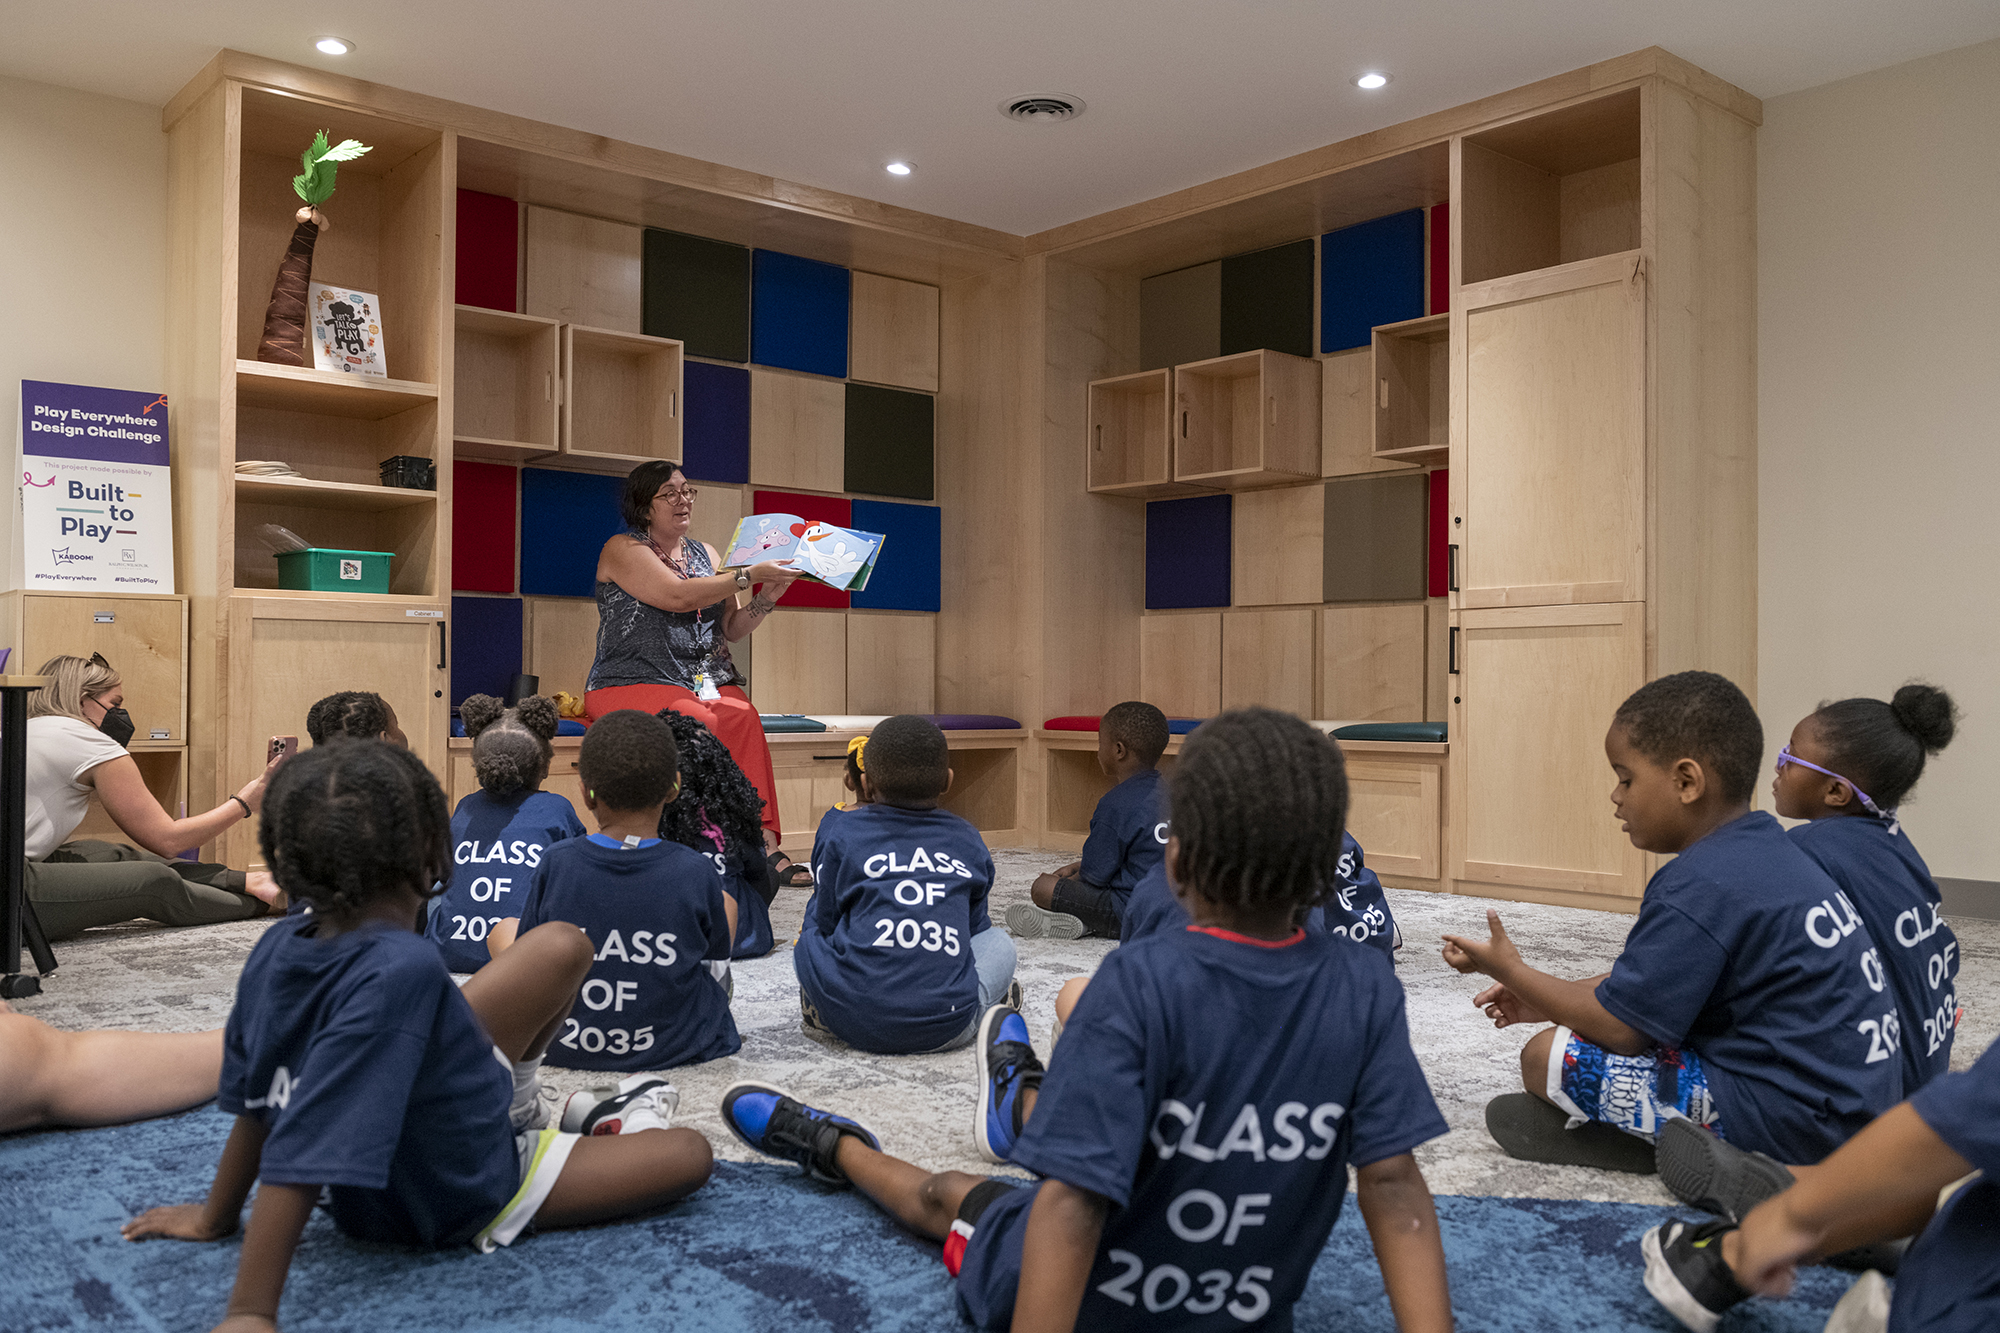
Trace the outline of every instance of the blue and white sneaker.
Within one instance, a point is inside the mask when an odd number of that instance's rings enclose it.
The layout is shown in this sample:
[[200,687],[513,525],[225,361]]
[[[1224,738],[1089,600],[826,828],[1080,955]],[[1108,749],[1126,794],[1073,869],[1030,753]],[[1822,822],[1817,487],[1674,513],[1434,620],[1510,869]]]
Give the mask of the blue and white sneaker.
[[1033,1051],[1027,1026],[1017,1008],[1003,1004],[990,1007],[983,1016],[973,1048],[978,1065],[978,1104],[974,1128],[978,1149],[987,1160],[997,1163],[1008,1161],[1022,1128],[1021,1095],[1029,1089],[1038,1089],[1044,1076],[1044,1067]]
[[878,1136],[859,1121],[805,1105],[776,1087],[754,1082],[740,1082],[726,1089],[721,1101],[721,1115],[727,1127],[745,1144],[758,1152],[798,1163],[813,1180],[842,1187],[850,1183],[835,1161],[840,1137],[853,1136],[879,1152],[881,1145]]

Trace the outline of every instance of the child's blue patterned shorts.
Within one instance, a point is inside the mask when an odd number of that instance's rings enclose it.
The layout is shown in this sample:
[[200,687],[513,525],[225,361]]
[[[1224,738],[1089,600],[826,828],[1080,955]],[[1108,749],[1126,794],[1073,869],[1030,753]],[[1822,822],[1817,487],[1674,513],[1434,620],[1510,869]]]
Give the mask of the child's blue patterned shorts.
[[1657,1046],[1638,1056],[1614,1054],[1575,1035],[1570,1029],[1558,1027],[1552,1044],[1546,1091],[1555,1104],[1569,1113],[1572,1127],[1585,1121],[1599,1121],[1651,1140],[1667,1119],[1684,1118],[1708,1127],[1725,1138],[1702,1065],[1694,1051]]

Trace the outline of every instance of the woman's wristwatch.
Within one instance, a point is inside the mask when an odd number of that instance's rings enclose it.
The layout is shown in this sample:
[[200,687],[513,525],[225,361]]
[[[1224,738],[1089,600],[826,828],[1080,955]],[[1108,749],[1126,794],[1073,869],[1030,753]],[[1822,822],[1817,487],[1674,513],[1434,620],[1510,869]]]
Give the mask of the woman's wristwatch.
[[739,568],[735,572],[735,580],[738,591],[747,591],[751,586],[751,580],[745,570]]

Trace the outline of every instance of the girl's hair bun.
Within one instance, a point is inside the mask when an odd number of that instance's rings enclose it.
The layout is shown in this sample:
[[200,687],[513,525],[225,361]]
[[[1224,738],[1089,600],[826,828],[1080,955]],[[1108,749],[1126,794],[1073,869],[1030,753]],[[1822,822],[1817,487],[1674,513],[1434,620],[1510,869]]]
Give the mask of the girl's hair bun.
[[1898,688],[1889,706],[1898,722],[1919,742],[1927,753],[1935,755],[1954,738],[1959,712],[1950,696],[1941,689],[1922,682],[1911,682]]
[[476,739],[482,731],[500,718],[506,711],[502,700],[495,696],[484,694],[474,694],[465,699],[460,706],[459,713],[468,737]]
[[537,695],[521,699],[515,710],[521,723],[530,731],[544,740],[552,740],[557,734],[559,716],[556,704],[548,697]]

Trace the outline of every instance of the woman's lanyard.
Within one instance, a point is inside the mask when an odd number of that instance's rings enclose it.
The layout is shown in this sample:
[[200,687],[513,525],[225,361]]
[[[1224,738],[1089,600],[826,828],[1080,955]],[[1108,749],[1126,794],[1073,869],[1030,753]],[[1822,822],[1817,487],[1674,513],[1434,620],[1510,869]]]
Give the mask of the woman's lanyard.
[[[684,561],[671,556],[656,542],[651,537],[649,532],[643,540],[649,548],[667,567],[684,580],[689,577]],[[685,538],[680,545],[685,549]]]

